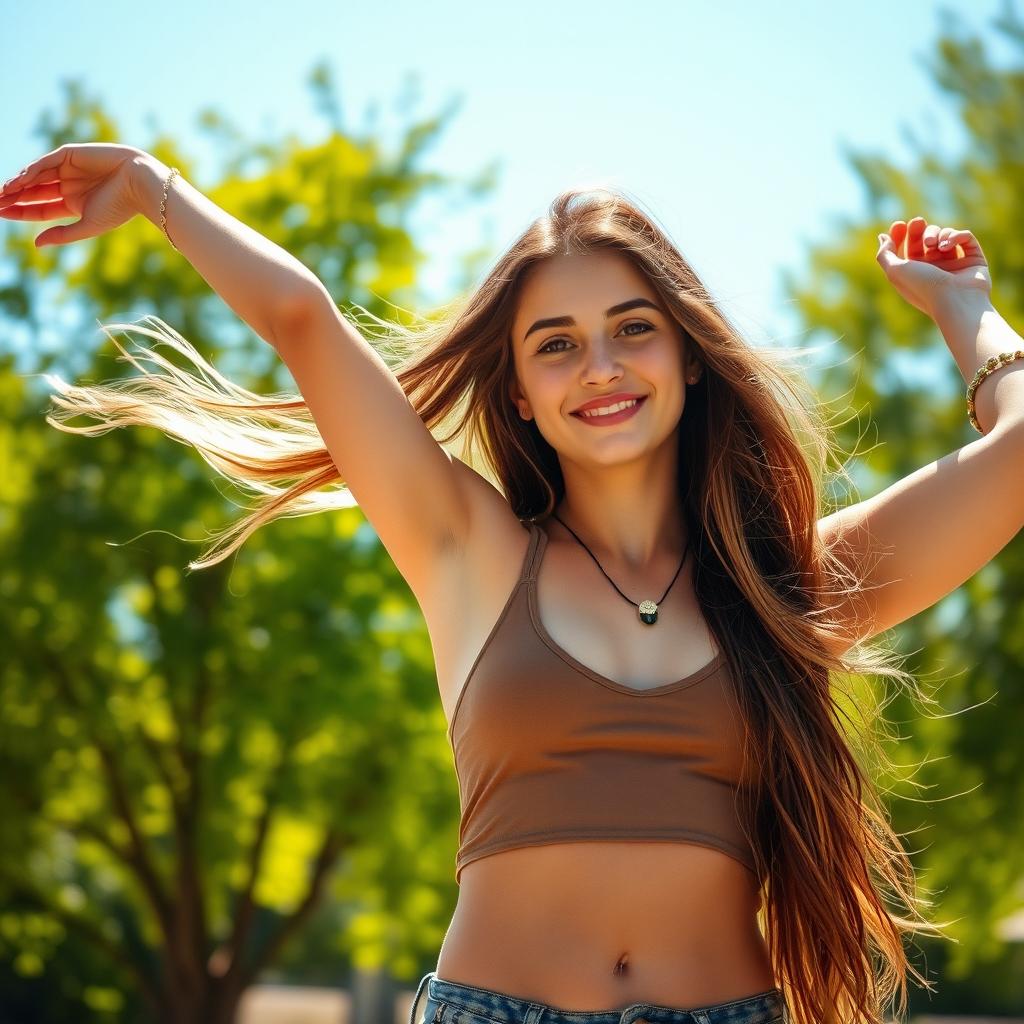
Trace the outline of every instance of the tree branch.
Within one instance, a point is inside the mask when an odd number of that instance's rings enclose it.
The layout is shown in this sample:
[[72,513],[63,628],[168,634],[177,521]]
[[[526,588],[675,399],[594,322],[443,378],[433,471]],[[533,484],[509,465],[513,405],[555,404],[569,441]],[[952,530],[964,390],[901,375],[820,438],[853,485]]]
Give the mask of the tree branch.
[[[164,758],[164,754],[168,749],[165,745],[160,743],[147,733],[144,728],[139,727],[137,731],[141,742],[161,780],[169,791],[176,820],[180,816],[182,809],[182,802],[179,797],[180,783],[176,782],[171,773]],[[179,765],[179,770],[184,771],[184,766]]]
[[[193,705],[191,711],[192,738],[189,746],[181,745],[179,749],[189,786],[182,818],[182,855],[181,874],[184,889],[193,905],[193,942],[203,951],[204,963],[211,945],[206,917],[202,867],[199,861],[196,837],[197,825],[204,799],[200,755],[202,734],[212,699],[214,688],[205,659],[199,658],[197,663]],[[228,567],[220,566],[218,571],[205,574],[200,580],[198,608],[202,619],[200,624],[204,634],[214,608],[222,597],[225,583],[228,577]]]
[[98,751],[114,807],[127,829],[131,840],[131,862],[164,932],[165,940],[170,944],[173,940],[169,898],[163,888],[152,861],[144,838],[138,828],[125,785],[115,757],[108,745],[98,736],[77,695],[65,666],[44,647],[40,652],[53,671],[59,688],[67,701],[78,712],[92,743]]
[[254,958],[251,964],[241,972],[241,988],[246,988],[253,983],[265,966],[272,962],[286,942],[298,931],[318,904],[324,883],[344,844],[344,837],[334,829],[329,828],[315,860],[309,888],[306,895],[291,915],[287,916],[280,927]]
[[[231,935],[226,944],[226,949],[230,955],[230,965],[224,977],[224,983],[227,987],[233,984],[242,971],[242,951],[251,927],[255,911],[254,892],[262,864],[263,854],[271,820],[276,809],[283,784],[283,777],[290,763],[287,753],[282,753],[278,762],[271,773],[271,782],[266,788],[264,795],[264,808],[257,822],[255,835],[249,850],[247,861],[247,876],[234,913],[234,922]],[[294,748],[289,737],[281,745],[286,752]]]
[[104,832],[97,824],[82,820],[65,819],[43,815],[42,820],[54,827],[92,839],[104,847],[124,866],[130,869],[138,881],[137,866],[131,852],[125,849]]
[[[175,724],[175,742],[170,746],[161,745],[140,727],[140,738],[170,795],[173,816],[176,857],[174,872],[177,883],[172,925],[179,949],[175,961],[183,984],[197,992],[205,985],[208,977],[206,968],[208,940],[205,902],[196,839],[196,824],[199,812],[198,760],[187,755],[188,741],[186,736],[184,684],[180,686],[182,693],[181,707],[173,698],[178,679],[173,679],[167,657],[162,659],[165,674],[172,681],[168,701]],[[156,596],[151,607],[154,621],[167,649],[171,628],[160,602],[156,575],[159,568],[153,552],[147,549],[142,555],[143,571]],[[169,770],[164,756],[172,753],[183,782],[177,781]],[[201,656],[196,663],[203,672]]]

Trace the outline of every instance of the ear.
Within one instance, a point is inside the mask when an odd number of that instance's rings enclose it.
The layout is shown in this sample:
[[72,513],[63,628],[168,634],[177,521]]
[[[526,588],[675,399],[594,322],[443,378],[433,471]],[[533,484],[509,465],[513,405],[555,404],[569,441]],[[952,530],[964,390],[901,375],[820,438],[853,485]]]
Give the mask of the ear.
[[690,335],[680,323],[679,327],[684,353],[684,379],[687,384],[698,382],[704,370],[703,365],[696,353],[698,350]]
[[697,383],[700,379],[704,371],[704,366],[698,357],[693,354],[691,349],[687,354],[685,362],[685,378],[687,382]]
[[529,420],[532,416],[527,399],[523,396],[519,388],[517,380],[513,379],[509,391],[509,396],[518,413],[522,419]]

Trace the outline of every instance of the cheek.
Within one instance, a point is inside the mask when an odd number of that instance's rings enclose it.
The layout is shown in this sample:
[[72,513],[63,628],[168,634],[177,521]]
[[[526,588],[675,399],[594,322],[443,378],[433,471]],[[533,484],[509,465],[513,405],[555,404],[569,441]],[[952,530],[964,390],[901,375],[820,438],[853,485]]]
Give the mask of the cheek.
[[527,375],[526,380],[527,393],[530,397],[532,404],[539,415],[552,414],[556,415],[563,405],[568,406],[574,391],[573,377],[570,371],[554,367],[549,367]]
[[656,347],[641,355],[634,364],[634,370],[663,395],[683,390],[682,386],[685,368],[679,352],[666,348]]

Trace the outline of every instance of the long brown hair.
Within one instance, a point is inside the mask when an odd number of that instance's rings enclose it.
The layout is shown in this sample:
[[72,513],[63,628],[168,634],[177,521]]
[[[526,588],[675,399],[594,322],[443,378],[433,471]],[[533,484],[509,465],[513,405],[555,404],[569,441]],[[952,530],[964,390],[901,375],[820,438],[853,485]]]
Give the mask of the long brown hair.
[[[867,565],[851,567],[821,541],[816,528],[829,458],[835,455],[830,425],[781,350],[756,349],[744,341],[681,254],[651,217],[619,191],[567,190],[513,244],[468,298],[413,326],[369,318],[384,328],[376,342],[414,408],[441,445],[462,436],[461,457],[499,486],[520,520],[549,516],[565,492],[557,455],[533,422],[518,416],[508,392],[514,375],[510,330],[526,271],[556,254],[611,249],[628,257],[657,292],[704,365],[699,383],[691,387],[680,423],[679,480],[693,556],[696,598],[735,679],[744,720],[746,776],[738,792],[761,883],[761,921],[776,978],[796,1024],[878,1024],[898,991],[900,1015],[906,1011],[907,975],[932,988],[905,956],[904,933],[943,933],[922,914],[913,865],[893,830],[871,774],[893,767],[878,742],[884,704],[857,678],[874,674],[906,685],[911,696],[931,702],[882,645],[859,642],[855,629],[835,612],[840,599],[862,596]],[[154,426],[191,445],[219,472],[262,497],[255,510],[221,533],[192,570],[214,565],[236,551],[255,529],[283,515],[302,515],[353,503],[303,400],[294,394],[256,395],[226,380],[171,328],[154,317],[155,330],[132,324],[107,325],[143,333],[183,354],[201,371],[198,377],[145,348],[142,357],[167,372],[150,372],[118,345],[143,376],[77,387],[51,376],[55,407],[46,420],[60,430],[90,434],[129,424]],[[101,421],[93,426],[67,426],[66,420],[81,413]]]

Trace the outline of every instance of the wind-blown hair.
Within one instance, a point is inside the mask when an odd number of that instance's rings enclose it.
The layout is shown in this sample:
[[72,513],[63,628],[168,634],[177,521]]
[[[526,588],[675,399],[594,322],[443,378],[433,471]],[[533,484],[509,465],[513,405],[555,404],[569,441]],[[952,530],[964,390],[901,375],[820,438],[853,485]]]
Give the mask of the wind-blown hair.
[[[869,566],[850,566],[817,535],[825,470],[832,451],[831,431],[819,407],[777,351],[747,345],[670,239],[635,202],[610,189],[566,190],[502,255],[475,291],[441,317],[412,326],[383,322],[383,349],[404,392],[440,445],[462,436],[462,458],[497,484],[520,520],[544,520],[565,493],[558,457],[532,420],[521,420],[509,395],[515,372],[510,331],[526,272],[557,254],[612,251],[625,255],[655,290],[705,369],[688,391],[680,429],[678,480],[693,557],[696,599],[736,682],[745,727],[745,780],[737,795],[754,852],[762,899],[759,915],[774,972],[796,1024],[879,1024],[898,991],[900,1015],[906,1010],[908,972],[928,990],[932,985],[909,961],[902,942],[904,933],[944,934],[922,914],[915,873],[870,776],[877,767],[894,768],[877,741],[887,722],[869,687],[849,685],[868,673],[906,685],[911,697],[923,696],[913,676],[895,665],[892,652],[866,642],[836,612],[841,598],[860,601]],[[201,371],[197,376],[144,349],[165,374],[150,372],[117,346],[144,375],[93,386],[72,386],[50,376],[59,393],[47,422],[69,432],[96,434],[126,424],[154,426],[191,445],[218,472],[263,497],[254,511],[217,536],[215,545],[189,568],[210,567],[235,552],[253,531],[279,517],[304,515],[353,503],[303,400],[294,394],[257,395],[226,380],[170,327],[153,317],[158,329],[140,331],[184,354]],[[82,413],[99,420],[96,426],[66,426],[66,419]]]

